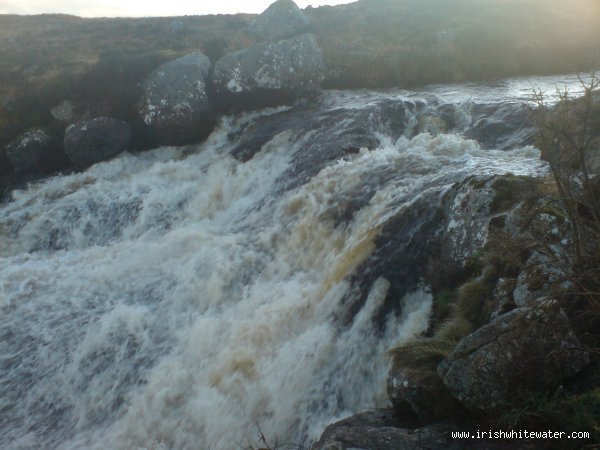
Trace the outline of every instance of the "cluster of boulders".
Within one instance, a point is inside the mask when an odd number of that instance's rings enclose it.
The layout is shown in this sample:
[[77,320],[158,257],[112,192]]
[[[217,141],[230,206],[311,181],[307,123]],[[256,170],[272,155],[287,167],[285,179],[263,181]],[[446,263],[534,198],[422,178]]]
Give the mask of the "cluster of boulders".
[[[492,233],[503,233],[506,239],[517,238],[525,242],[543,242],[543,245],[532,245],[516,276],[498,278],[491,299],[495,306],[483,325],[465,334],[445,357],[415,364],[395,357],[388,376],[387,391],[393,408],[361,414],[329,426],[315,448],[319,450],[421,448],[507,448],[515,442],[471,441],[450,440],[450,432],[462,428],[469,431],[468,421],[488,417],[497,419],[517,405],[519,392],[552,393],[584,370],[590,363],[590,354],[583,347],[573,331],[568,317],[557,299],[560,291],[569,289],[567,256],[569,251],[568,227],[563,214],[549,198],[540,197],[533,206],[522,200],[526,192],[531,191],[531,179],[507,176],[503,177],[477,177],[457,184],[446,199],[445,222],[442,252],[459,264],[480,252]],[[535,442],[520,442],[519,448],[535,448]],[[428,439],[427,446],[421,446],[423,433]],[[506,194],[507,190],[516,193],[511,197]]]
[[13,171],[17,173],[48,173],[71,166],[82,168],[107,159],[130,148],[133,139],[137,148],[150,148],[162,145],[180,145],[200,142],[210,134],[217,120],[217,114],[231,111],[246,110],[291,103],[302,97],[314,95],[319,89],[325,73],[324,60],[309,20],[292,0],[278,0],[250,24],[248,31],[259,43],[249,48],[225,55],[213,65],[209,58],[200,53],[192,53],[161,65],[140,81],[141,97],[136,105],[137,119],[129,124],[115,118],[96,116],[87,112],[78,114],[76,105],[67,100],[52,108],[51,115],[58,121],[67,124],[62,143],[40,128],[31,129],[13,139],[6,148],[6,156]]

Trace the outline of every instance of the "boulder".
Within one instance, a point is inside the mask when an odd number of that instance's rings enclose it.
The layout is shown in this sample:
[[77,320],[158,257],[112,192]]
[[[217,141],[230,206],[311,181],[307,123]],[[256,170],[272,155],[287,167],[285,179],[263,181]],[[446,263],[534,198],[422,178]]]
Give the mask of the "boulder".
[[448,416],[448,412],[456,412],[460,410],[460,406],[452,396],[435,370],[411,369],[394,364],[388,374],[387,387],[388,396],[397,412],[404,416],[412,416],[424,419],[436,418]]
[[65,132],[64,145],[65,152],[72,164],[78,167],[83,168],[108,159],[126,150],[130,142],[132,133],[130,125],[125,122],[112,118],[101,117],[81,122],[68,126]]
[[392,410],[374,410],[358,414],[328,426],[323,433],[320,439],[314,446],[312,450],[345,450],[350,449],[373,450],[420,449],[463,449],[465,443],[457,440],[452,441],[450,431],[459,431],[459,428],[451,425],[439,424],[430,425],[422,428],[412,429],[403,424]]
[[324,77],[325,67],[323,57],[315,36],[311,34],[306,34],[294,38],[256,46],[226,55],[216,63],[213,78],[213,87],[219,105],[226,109],[252,109],[289,103],[300,97],[308,96],[318,91]]
[[64,101],[52,108],[50,112],[53,118],[61,122],[67,123],[73,120],[75,112],[75,107],[72,102],[68,100],[64,100]]
[[547,301],[532,307],[524,307],[515,309],[499,317],[461,340],[454,351],[438,365],[438,372],[451,393],[466,407],[473,412],[495,414],[500,412],[511,405],[513,394],[520,388],[539,391],[555,388],[568,378],[576,374],[589,363],[589,353],[580,350],[581,345],[571,330],[567,316],[555,301]]
[[272,4],[251,23],[249,30],[252,34],[261,39],[272,41],[288,38],[312,31],[310,21],[307,17],[292,0],[278,0]]
[[69,164],[58,143],[48,134],[44,130],[37,128],[29,130],[13,139],[6,147],[6,155],[9,162],[14,171],[18,173],[49,173],[64,167]]
[[179,19],[173,19],[170,24],[169,27],[170,32],[174,33],[178,33],[184,30],[184,26],[183,22]]
[[207,81],[212,67],[210,60],[201,53],[193,53],[164,64],[155,69],[142,83],[142,95],[138,105],[138,113],[142,138],[142,146],[149,147],[163,145],[182,145],[200,141],[208,136],[214,127],[215,119],[208,97]]
[[320,439],[311,449],[318,450],[438,450],[446,449],[467,450],[473,449],[482,450],[493,450],[516,449],[527,450],[540,448],[539,441],[535,442],[522,439],[518,440],[452,438],[452,432],[471,432],[472,436],[475,425],[465,429],[451,423],[416,424],[402,420],[392,409],[379,409],[360,413],[328,426],[323,433]]

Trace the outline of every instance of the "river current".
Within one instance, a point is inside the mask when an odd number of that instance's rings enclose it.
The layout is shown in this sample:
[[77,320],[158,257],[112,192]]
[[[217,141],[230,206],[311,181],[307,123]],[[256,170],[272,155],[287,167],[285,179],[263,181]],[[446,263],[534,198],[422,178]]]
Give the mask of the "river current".
[[576,76],[504,80],[495,84],[441,85],[417,91],[329,91],[313,103],[224,117],[207,141],[197,146],[165,147],[134,155],[126,153],[78,173],[56,176],[15,191],[0,207],[0,447],[14,449],[234,449],[257,443],[258,427],[269,438],[307,445],[315,441],[328,423],[364,409],[386,405],[387,349],[427,329],[432,299],[419,279],[437,228],[435,211],[452,185],[474,174],[539,174],[546,171],[536,148],[530,145],[531,129],[523,120],[532,87],[540,87],[551,95],[556,87],[580,88]]

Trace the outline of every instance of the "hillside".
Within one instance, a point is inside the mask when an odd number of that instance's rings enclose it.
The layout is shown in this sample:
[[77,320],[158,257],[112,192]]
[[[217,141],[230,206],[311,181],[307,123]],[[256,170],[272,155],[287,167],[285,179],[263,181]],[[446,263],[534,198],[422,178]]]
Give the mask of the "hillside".
[[[325,88],[412,86],[438,82],[493,79],[506,76],[571,72],[598,67],[599,55],[597,45],[600,40],[600,4],[591,0],[577,0],[573,2],[545,1],[542,7],[538,1],[494,0],[455,0],[451,2],[440,0],[361,0],[355,3],[331,7],[307,8],[305,12],[312,22],[328,67]],[[177,18],[145,18],[87,19],[62,15],[20,16],[0,15],[0,147],[17,134],[32,126],[63,127],[52,121],[49,110],[66,98],[74,98],[81,105],[88,105],[94,114],[131,120],[131,104],[138,98],[137,84],[143,76],[161,63],[193,51],[199,50],[215,61],[228,52],[247,47],[256,42],[246,29],[253,15],[188,16]]]

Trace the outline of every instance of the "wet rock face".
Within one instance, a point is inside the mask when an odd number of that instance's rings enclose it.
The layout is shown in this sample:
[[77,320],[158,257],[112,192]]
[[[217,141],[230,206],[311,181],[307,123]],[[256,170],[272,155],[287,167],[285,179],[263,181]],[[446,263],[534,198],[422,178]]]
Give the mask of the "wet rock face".
[[40,129],[32,129],[18,136],[9,143],[6,148],[6,155],[11,166],[16,173],[49,173],[64,167],[69,163],[57,143],[44,131]]
[[[324,164],[358,152],[362,148],[372,149],[381,144],[378,134],[387,135],[396,140],[403,134],[410,121],[411,112],[416,106],[411,102],[401,102],[385,99],[370,102],[366,107],[357,108],[342,104],[329,104],[326,92],[321,97],[302,106],[297,106],[292,109],[261,118],[244,130],[231,154],[237,159],[244,161],[252,159],[266,144],[277,135],[284,132],[292,132],[293,140],[299,148],[293,166],[295,171],[303,174],[300,182],[304,182],[320,171]],[[316,147],[320,151],[310,151]]]
[[321,51],[313,34],[306,34],[294,38],[257,46],[226,55],[216,63],[213,78],[213,86],[217,103],[221,109],[254,109],[262,107],[288,104],[301,97],[312,95],[319,90],[325,71],[325,65]]
[[249,27],[249,31],[260,39],[269,40],[271,41],[288,38],[311,31],[311,25],[310,21],[292,0],[278,0],[269,6],[264,12],[259,15]]
[[80,168],[88,167],[98,162],[106,160],[126,150],[130,142],[132,133],[130,125],[123,121],[112,118],[101,117],[91,120],[80,122],[67,128],[65,133],[64,144],[65,153],[73,165]]
[[193,53],[169,62],[160,66],[151,73],[142,83],[143,92],[138,105],[138,113],[140,124],[140,129],[145,146],[172,145],[181,145],[199,141],[206,137],[212,131],[215,121],[211,106],[208,99],[208,87],[207,82],[212,66],[210,60],[201,53]]
[[490,208],[496,193],[489,177],[476,177],[466,182],[457,183],[448,194],[446,205],[446,222],[442,245],[444,252],[452,261],[463,264],[485,245],[489,234]]
[[535,130],[529,109],[523,105],[510,104],[504,105],[499,105],[475,104],[471,112],[472,116],[472,122],[465,133],[466,137],[477,140],[483,148],[490,148],[507,149],[534,144],[534,138]]
[[438,372],[453,395],[472,412],[497,413],[511,404],[511,396],[520,386],[535,391],[553,388],[559,385],[566,379],[576,374],[589,363],[589,354],[580,350],[581,346],[571,329],[566,315],[556,302],[546,301],[532,307],[517,308],[501,316],[464,338],[449,356],[438,365]]

